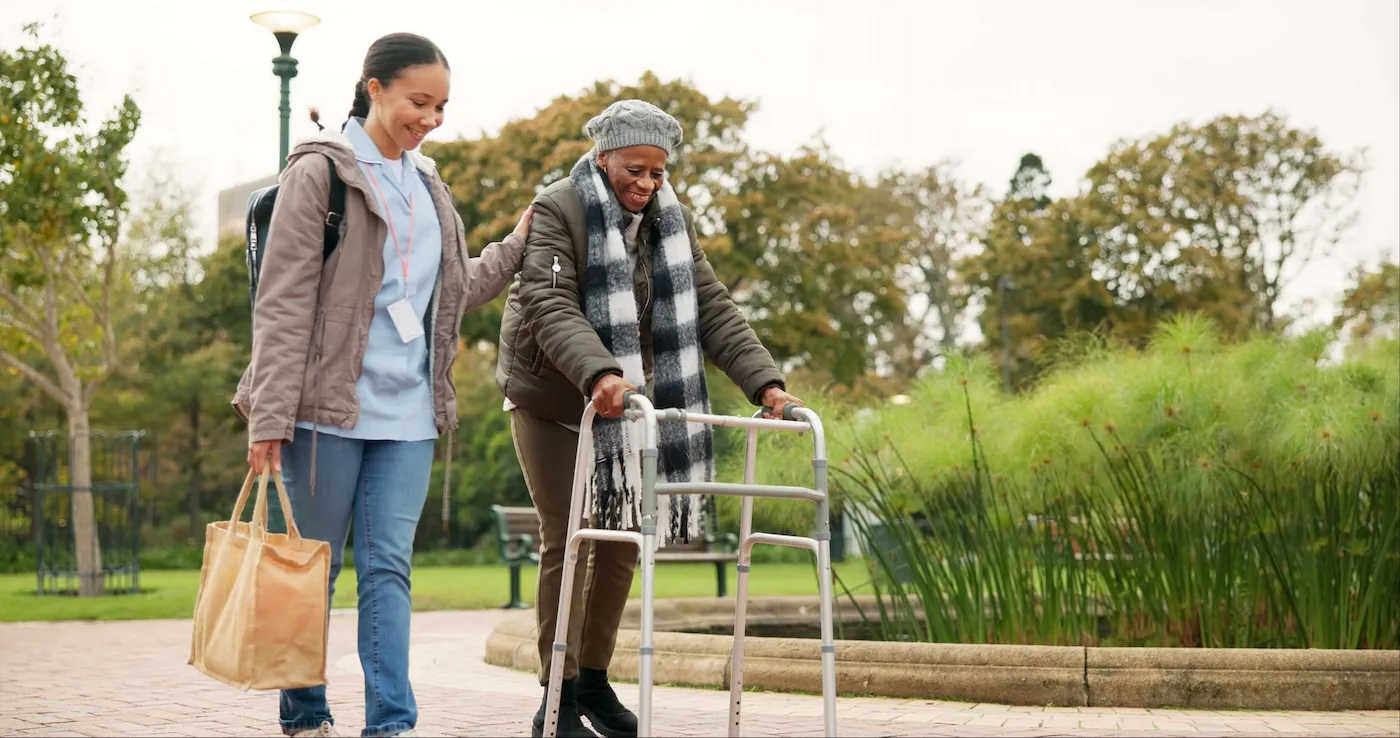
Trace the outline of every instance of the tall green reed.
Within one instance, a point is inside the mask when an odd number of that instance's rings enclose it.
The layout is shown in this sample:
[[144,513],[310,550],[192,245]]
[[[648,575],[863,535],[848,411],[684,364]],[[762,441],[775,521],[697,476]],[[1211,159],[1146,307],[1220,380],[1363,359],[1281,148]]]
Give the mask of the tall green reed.
[[1390,648],[1400,647],[1400,427],[1395,420],[1397,369],[1385,353],[1333,367],[1320,360],[1327,342],[1314,335],[1294,340],[1264,339],[1222,348],[1206,324],[1185,320],[1166,325],[1148,353],[1100,352],[1083,365],[1066,369],[1030,398],[1000,399],[975,364],[956,368],[963,378],[936,377],[916,390],[916,407],[885,410],[877,422],[846,434],[836,477],[858,536],[866,541],[878,611],[866,614],[886,638],[937,641],[1239,647]]

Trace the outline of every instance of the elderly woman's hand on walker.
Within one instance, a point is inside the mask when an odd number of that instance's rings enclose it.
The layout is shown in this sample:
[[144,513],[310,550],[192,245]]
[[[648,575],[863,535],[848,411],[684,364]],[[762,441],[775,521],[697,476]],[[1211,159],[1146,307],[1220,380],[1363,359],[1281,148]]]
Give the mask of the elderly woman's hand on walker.
[[767,419],[783,419],[783,409],[790,404],[803,408],[805,404],[801,399],[794,396],[777,386],[771,386],[765,390],[761,398],[761,403],[764,409],[763,417]]
[[594,383],[591,399],[595,409],[601,417],[610,418],[617,418],[622,416],[625,409],[625,396],[627,392],[637,392],[637,386],[627,381],[622,377],[615,374],[607,374]]

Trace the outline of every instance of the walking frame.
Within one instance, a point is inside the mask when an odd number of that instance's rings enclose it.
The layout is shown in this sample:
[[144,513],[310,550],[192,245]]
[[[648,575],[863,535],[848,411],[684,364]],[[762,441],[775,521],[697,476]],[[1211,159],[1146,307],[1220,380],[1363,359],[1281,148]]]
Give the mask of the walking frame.
[[[790,404],[782,409],[782,419],[712,415],[673,409],[657,410],[646,396],[631,391],[624,396],[625,419],[644,423],[644,440],[641,452],[642,484],[642,519],[639,532],[580,527],[584,516],[585,480],[591,476],[594,458],[592,426],[597,413],[591,402],[587,405],[581,422],[571,503],[570,520],[549,676],[549,684],[543,736],[556,736],[575,568],[582,540],[626,542],[639,546],[642,580],[641,643],[639,657],[639,693],[638,736],[652,736],[653,639],[654,574],[657,539],[657,495],[700,494],[742,496],[740,536],[728,730],[730,738],[740,735],[748,577],[752,548],[759,543],[810,550],[817,558],[820,609],[822,683],[825,736],[836,736],[835,698],[836,684],[833,635],[829,508],[825,438],[822,423],[814,411]],[[744,483],[656,482],[660,422],[698,423],[747,429]],[[813,488],[754,484],[758,434],[761,429],[814,434]],[[806,500],[817,505],[815,538],[752,532],[753,502],[756,497]]]

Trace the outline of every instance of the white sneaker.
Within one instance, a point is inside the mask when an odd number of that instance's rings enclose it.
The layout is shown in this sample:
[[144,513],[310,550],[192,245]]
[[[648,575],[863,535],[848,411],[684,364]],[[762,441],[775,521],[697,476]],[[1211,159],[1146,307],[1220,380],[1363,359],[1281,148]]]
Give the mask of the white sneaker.
[[341,735],[337,732],[332,724],[328,721],[323,721],[318,728],[305,729],[291,734],[293,738],[322,738],[337,737]]

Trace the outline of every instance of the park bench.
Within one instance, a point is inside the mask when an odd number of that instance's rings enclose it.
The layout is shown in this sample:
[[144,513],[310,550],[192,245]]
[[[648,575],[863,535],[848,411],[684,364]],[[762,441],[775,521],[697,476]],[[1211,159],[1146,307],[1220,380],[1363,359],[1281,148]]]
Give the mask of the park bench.
[[[510,599],[503,608],[516,609],[529,607],[521,600],[521,567],[526,564],[539,564],[538,548],[539,518],[534,507],[492,505],[502,561],[509,567]],[[737,536],[732,533],[716,533],[714,526],[716,517],[713,497],[705,500],[707,522],[701,536],[688,543],[669,542],[656,553],[657,563],[711,563],[715,565],[718,598],[727,595],[727,564],[738,561]]]

